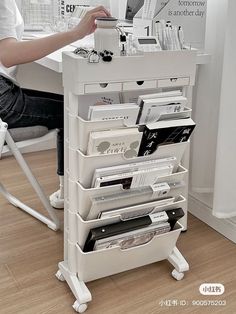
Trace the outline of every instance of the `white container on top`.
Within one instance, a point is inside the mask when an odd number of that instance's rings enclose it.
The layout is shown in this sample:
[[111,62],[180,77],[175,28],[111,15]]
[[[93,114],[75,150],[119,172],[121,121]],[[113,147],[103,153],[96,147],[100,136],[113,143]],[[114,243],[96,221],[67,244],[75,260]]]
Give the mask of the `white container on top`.
[[95,50],[101,52],[105,50],[111,51],[116,56],[120,55],[120,51],[119,42],[120,35],[119,31],[117,27],[118,20],[116,18],[110,17],[106,17],[108,18],[97,18],[96,22],[97,26],[97,28],[94,35],[95,43]]

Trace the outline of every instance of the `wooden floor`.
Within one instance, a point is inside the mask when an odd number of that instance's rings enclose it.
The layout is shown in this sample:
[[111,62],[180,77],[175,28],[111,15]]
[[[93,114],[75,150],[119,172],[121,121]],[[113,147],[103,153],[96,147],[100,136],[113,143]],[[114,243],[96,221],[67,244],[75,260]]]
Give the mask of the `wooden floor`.
[[[93,296],[93,302],[89,303],[88,314],[150,314],[165,313],[171,309],[171,313],[215,313],[236,314],[236,246],[219,234],[195,218],[190,216],[188,232],[181,235],[178,246],[190,264],[191,269],[182,281],[177,282],[170,275],[172,268],[168,262],[164,261],[87,284]],[[0,197],[0,314],[69,314],[74,312],[71,306],[75,300],[66,283],[58,282],[54,275],[57,270],[57,263],[63,259],[63,236],[61,232],[55,233],[28,215],[8,204],[5,199]],[[0,180],[8,187],[10,191],[30,205],[40,209],[41,205],[12,157],[0,161]],[[27,155],[27,159],[48,194],[54,191],[57,187],[57,179],[55,173],[55,151]],[[202,297],[198,291],[200,284],[207,282],[225,284],[225,295],[218,297]],[[226,306],[194,306],[190,303],[194,300],[211,300],[216,301],[223,300],[227,302]],[[190,305],[182,306],[160,306],[164,300],[186,300]],[[60,212],[61,219],[64,213]]]

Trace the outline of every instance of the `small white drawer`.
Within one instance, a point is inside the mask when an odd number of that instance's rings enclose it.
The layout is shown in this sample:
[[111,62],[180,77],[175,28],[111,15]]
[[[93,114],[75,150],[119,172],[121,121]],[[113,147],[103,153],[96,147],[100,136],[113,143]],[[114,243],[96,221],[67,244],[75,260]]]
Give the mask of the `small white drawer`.
[[126,91],[131,90],[148,89],[156,88],[157,86],[157,81],[155,80],[149,80],[147,81],[141,81],[131,82],[127,82],[123,83],[123,90]]
[[85,93],[86,94],[93,93],[97,93],[118,91],[122,91],[122,83],[99,83],[97,84],[89,84],[85,85],[84,89]]
[[158,80],[158,84],[157,82],[158,88],[181,86],[185,86],[189,85],[189,79],[188,77],[184,77],[182,78],[176,78],[164,79]]

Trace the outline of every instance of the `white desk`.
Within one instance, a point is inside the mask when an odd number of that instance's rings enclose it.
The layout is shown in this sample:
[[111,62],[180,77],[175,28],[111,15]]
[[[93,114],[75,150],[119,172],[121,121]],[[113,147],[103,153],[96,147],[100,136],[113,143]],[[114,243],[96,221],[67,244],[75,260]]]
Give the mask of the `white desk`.
[[62,52],[65,51],[73,51],[78,47],[91,47],[91,49],[94,45],[94,39],[93,35],[91,35],[81,40],[77,41],[73,43],[70,45],[66,46],[63,48],[35,62],[45,67],[58,73],[62,73]]
[[[62,81],[62,51],[71,51],[75,50],[79,46],[85,47],[85,46],[89,47],[93,46],[93,35],[91,35],[82,40],[74,42],[73,44],[66,46],[47,56],[30,64],[21,65],[19,68],[18,76],[17,78],[21,86],[28,88],[41,90],[63,94]],[[25,39],[42,38],[51,34],[39,33],[25,33]]]
[[36,63],[53,71],[58,73],[62,73],[62,52],[65,51],[71,51],[75,50],[75,47],[71,46],[67,46],[63,48],[37,61],[36,62]]

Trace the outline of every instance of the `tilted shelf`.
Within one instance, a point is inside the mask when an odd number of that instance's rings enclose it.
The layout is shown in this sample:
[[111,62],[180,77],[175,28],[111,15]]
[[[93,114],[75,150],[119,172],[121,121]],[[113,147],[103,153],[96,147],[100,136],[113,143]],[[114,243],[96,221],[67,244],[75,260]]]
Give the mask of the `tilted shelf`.
[[[123,119],[112,120],[106,121],[87,121],[82,118],[78,116],[69,115],[69,131],[70,147],[74,149],[79,150],[84,154],[86,154],[88,142],[89,140],[89,136],[91,132],[106,130],[119,129],[124,129],[128,127]],[[192,109],[185,107],[184,112],[162,114],[159,120],[181,119],[188,118],[191,116]],[[134,125],[131,127],[138,127],[138,125]]]
[[189,142],[183,142],[181,143],[166,145],[160,145],[154,153],[150,155],[146,156],[142,156],[128,159],[124,157],[124,153],[116,154],[112,154],[93,156],[89,156],[85,155],[80,151],[69,148],[69,162],[70,166],[69,173],[70,179],[74,181],[78,181],[86,188],[90,188],[95,169],[113,166],[146,161],[151,160],[169,157],[176,156],[176,166],[174,169],[174,173],[180,163],[182,158],[185,151],[188,146]]
[[[69,198],[70,210],[74,212],[78,212],[82,217],[87,217],[92,204],[91,202],[93,198],[101,196],[104,197],[112,194],[123,193],[127,193],[127,190],[123,189],[122,185],[117,185],[99,188],[84,188],[80,182],[69,180]],[[158,178],[158,183],[162,182],[169,183],[173,183],[180,182],[184,181],[188,171],[183,167],[179,166],[176,172],[170,175]],[[168,197],[175,197],[179,195],[184,191],[182,187],[172,191],[171,191]],[[134,200],[138,203],[152,201],[147,197],[137,195]],[[112,206],[115,208],[119,207],[119,205],[126,206],[130,206],[130,201],[125,203],[121,203],[118,199],[117,201],[113,201]],[[158,198],[153,195],[153,200]]]
[[[122,209],[120,209],[116,216],[107,218],[98,218],[90,220],[86,220],[81,217],[78,213],[72,212],[68,209],[67,218],[69,234],[69,238],[70,242],[78,243],[82,248],[91,229],[119,222],[122,220]],[[165,211],[178,208],[182,206],[187,201],[184,197],[180,195],[176,199],[172,204],[169,204],[157,206],[155,205],[156,201],[151,201],[147,203],[144,202],[141,204],[129,207],[133,209],[133,210],[138,211],[142,210],[146,205],[153,208],[150,214],[155,212]],[[124,209],[123,212],[124,214]]]

